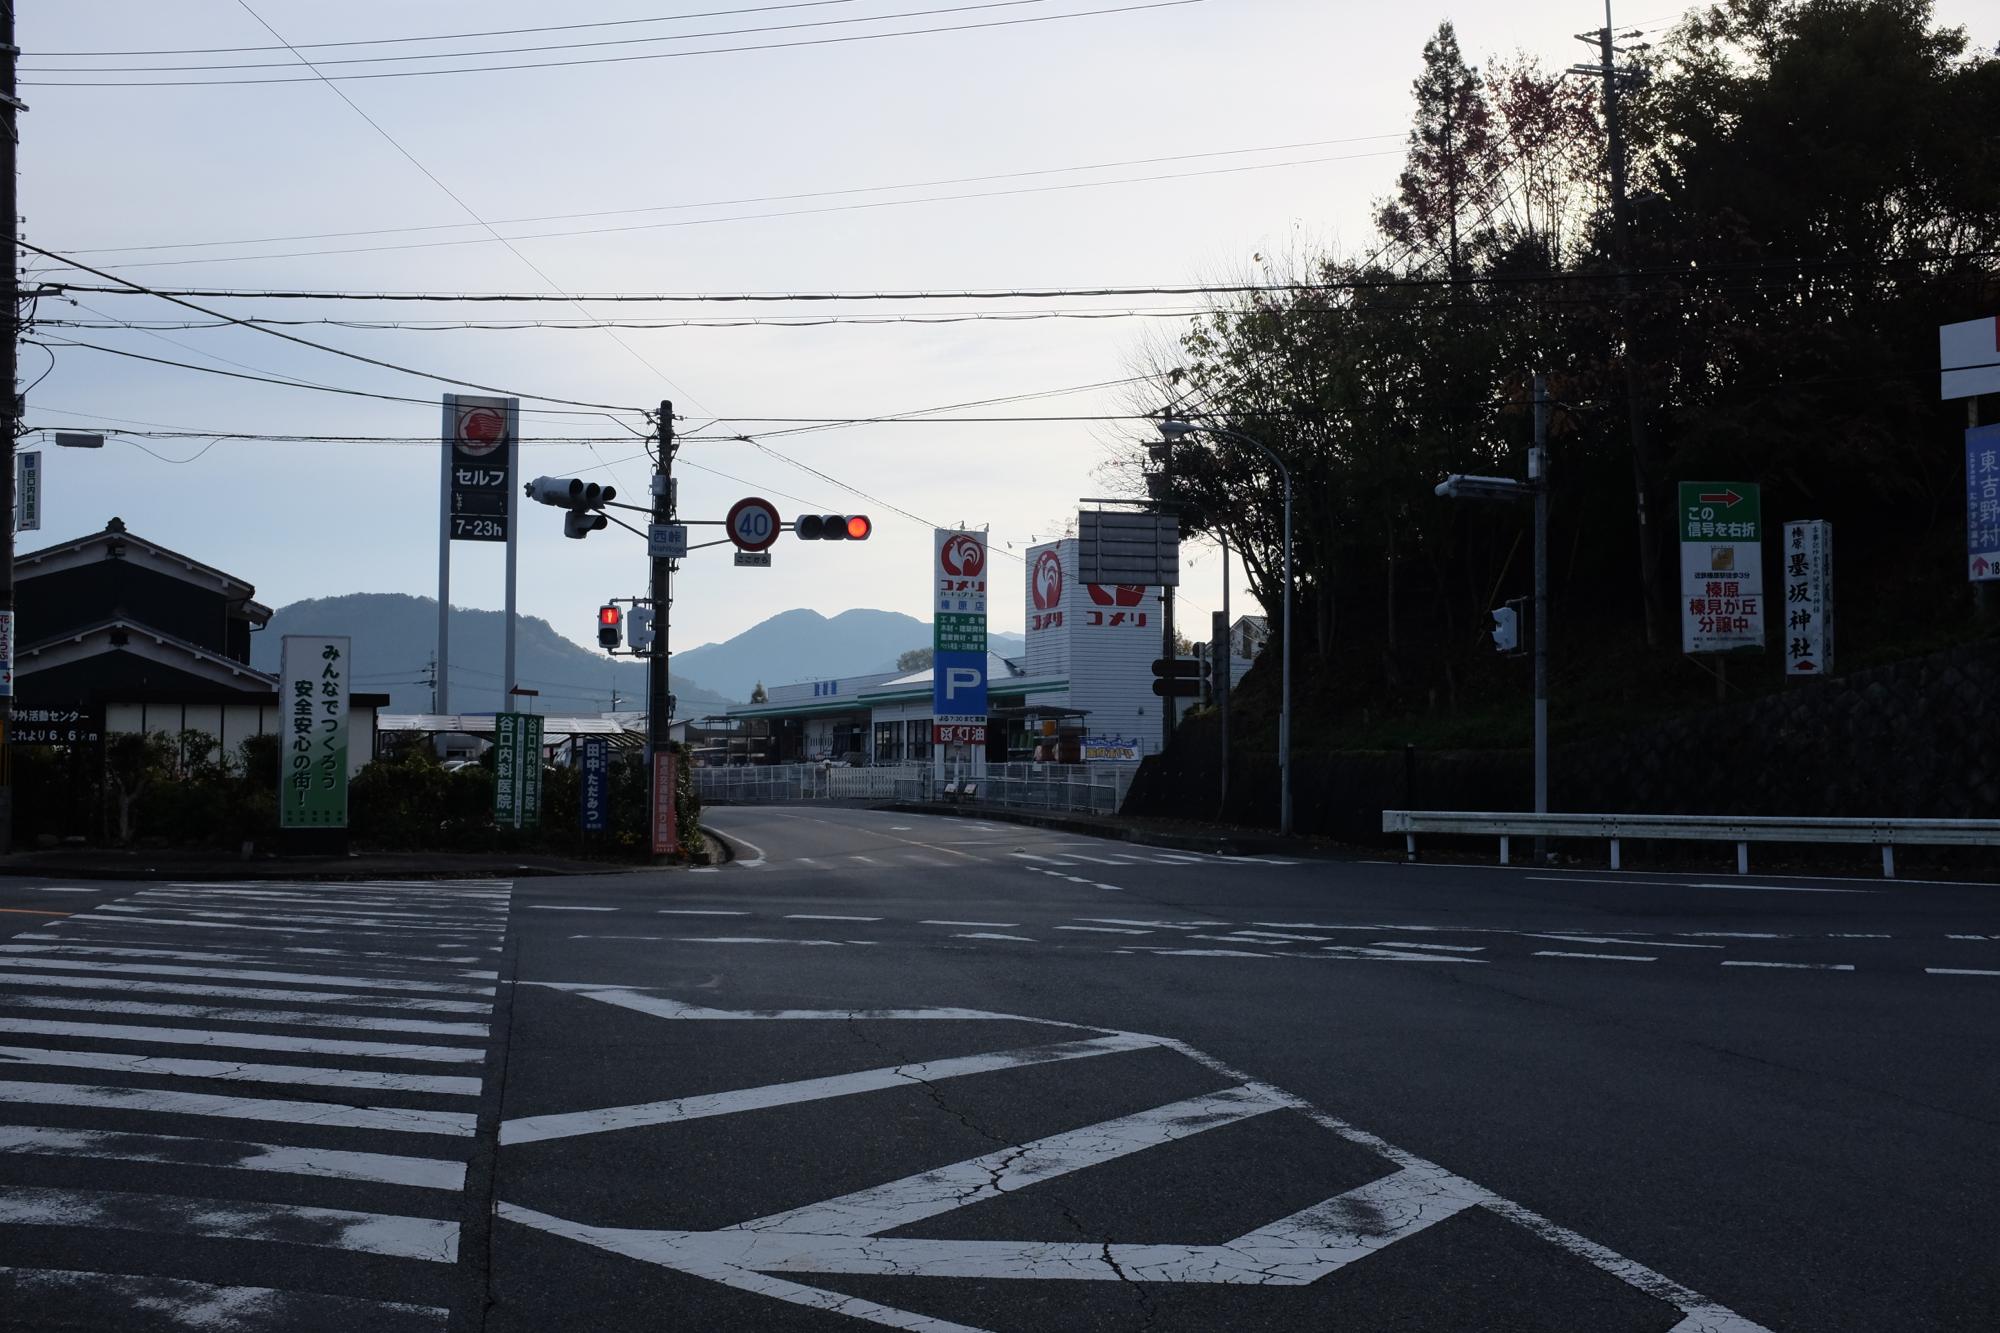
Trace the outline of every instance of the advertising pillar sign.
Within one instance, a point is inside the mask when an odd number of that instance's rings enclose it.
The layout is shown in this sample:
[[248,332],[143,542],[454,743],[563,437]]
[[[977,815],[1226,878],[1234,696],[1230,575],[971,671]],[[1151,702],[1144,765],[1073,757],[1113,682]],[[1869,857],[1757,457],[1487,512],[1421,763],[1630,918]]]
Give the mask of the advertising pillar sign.
[[280,828],[286,829],[342,829],[348,825],[349,679],[352,671],[349,637],[286,635],[281,646],[280,699],[285,736],[279,795]]
[[1678,488],[1683,607],[1683,650],[1687,655],[1762,651],[1765,643],[1765,605],[1761,543],[1761,489],[1757,485],[1738,482],[1682,482]]
[[504,541],[508,540],[513,455],[518,425],[518,399],[446,394],[446,417],[448,422],[449,478],[448,534],[452,541]]
[[41,451],[23,451],[16,454],[16,531],[22,532],[39,530],[41,526]]
[[538,827],[540,815],[543,719],[540,715],[503,711],[495,715],[494,749],[495,757],[495,820],[499,825],[518,829]]
[[651,822],[653,855],[674,855],[679,849],[677,818],[677,754],[669,748],[661,747],[654,752],[652,789],[654,802]]
[[1966,471],[1968,570],[1970,581],[1977,582],[2000,580],[2000,424],[1969,429],[1966,433]]
[[1784,527],[1784,596],[1786,675],[1804,677],[1832,675],[1834,645],[1831,523],[1820,520],[1789,522]]
[[580,747],[580,829],[585,832],[602,832],[608,829],[610,744],[607,737],[583,737]]
[[932,568],[934,625],[933,666],[933,742],[938,763],[942,765],[944,746],[972,746],[977,767],[982,767],[987,719],[987,544],[984,532],[937,529],[934,533],[934,558]]

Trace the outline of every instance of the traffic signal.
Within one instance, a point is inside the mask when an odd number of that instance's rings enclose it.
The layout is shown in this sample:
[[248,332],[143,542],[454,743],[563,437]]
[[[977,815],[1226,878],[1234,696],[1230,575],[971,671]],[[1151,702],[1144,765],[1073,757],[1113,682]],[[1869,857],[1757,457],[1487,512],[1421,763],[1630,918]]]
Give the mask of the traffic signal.
[[1202,693],[1203,663],[1191,658],[1156,659],[1152,665],[1154,678],[1151,692],[1160,697],[1196,698]]
[[607,527],[607,516],[594,511],[613,501],[617,493],[615,487],[586,481],[579,478],[560,478],[543,476],[526,483],[524,489],[527,496],[537,502],[569,510],[565,517],[564,536],[580,540],[589,533]]
[[601,606],[598,615],[598,639],[601,647],[608,651],[615,651],[620,646],[622,625],[622,612],[616,604],[606,604]]
[[627,617],[627,636],[630,646],[635,653],[644,653],[651,649],[654,641],[654,610],[650,607],[634,605]]
[[1493,609],[1490,614],[1493,622],[1490,632],[1496,650],[1503,654],[1512,654],[1518,650],[1520,643],[1520,615],[1516,604],[1511,602],[1505,606]]
[[803,540],[867,540],[872,534],[872,521],[866,515],[803,515],[796,519],[793,526],[796,536]]

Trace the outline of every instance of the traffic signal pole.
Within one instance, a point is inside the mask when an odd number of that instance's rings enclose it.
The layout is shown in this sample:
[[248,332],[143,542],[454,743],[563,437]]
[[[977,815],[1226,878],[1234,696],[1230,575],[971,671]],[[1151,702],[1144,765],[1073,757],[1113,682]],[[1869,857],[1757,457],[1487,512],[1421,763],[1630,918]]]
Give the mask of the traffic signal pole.
[[4,328],[0,328],[0,387],[4,387],[4,399],[0,399],[0,514],[8,515],[4,548],[0,553],[0,617],[7,640],[0,666],[7,686],[0,694],[0,855],[12,851],[13,768],[11,760],[13,654],[20,627],[14,623],[14,527],[16,438],[21,426],[22,402],[16,391],[20,301],[17,240],[18,211],[17,188],[18,112],[23,109],[17,98],[14,2],[0,3],[0,159],[0,232],[0,266],[4,266]]
[[[1546,376],[1536,372],[1533,382],[1533,420],[1534,442],[1529,461],[1530,481],[1534,488],[1534,629],[1533,658],[1534,692],[1534,802],[1537,815],[1549,812],[1549,600],[1548,534],[1550,501],[1547,448],[1550,407]],[[1538,839],[1536,855],[1538,863],[1547,859],[1546,839]]]
[[[653,758],[670,743],[671,707],[669,645],[672,564],[668,559],[651,558],[649,593],[655,613],[654,638],[647,661],[648,732],[647,755],[649,793],[654,799],[648,810],[656,809],[661,794],[650,787],[658,779],[659,769]],[[652,521],[657,524],[673,523],[676,509],[671,467],[677,446],[674,432],[672,402],[663,399],[659,404],[656,466],[653,485]]]

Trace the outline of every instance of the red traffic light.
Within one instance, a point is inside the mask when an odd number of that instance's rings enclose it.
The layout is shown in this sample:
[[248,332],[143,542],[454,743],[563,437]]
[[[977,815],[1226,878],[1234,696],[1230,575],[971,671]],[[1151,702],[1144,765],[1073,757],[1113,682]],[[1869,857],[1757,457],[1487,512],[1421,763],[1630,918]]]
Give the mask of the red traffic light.
[[601,627],[619,627],[622,617],[622,611],[615,605],[605,605],[600,608],[599,621]]
[[864,540],[872,535],[872,521],[865,515],[812,514],[799,516],[792,525],[796,536],[802,540]]
[[859,515],[853,515],[846,518],[846,530],[848,538],[852,540],[865,540],[872,534],[872,522],[867,516]]

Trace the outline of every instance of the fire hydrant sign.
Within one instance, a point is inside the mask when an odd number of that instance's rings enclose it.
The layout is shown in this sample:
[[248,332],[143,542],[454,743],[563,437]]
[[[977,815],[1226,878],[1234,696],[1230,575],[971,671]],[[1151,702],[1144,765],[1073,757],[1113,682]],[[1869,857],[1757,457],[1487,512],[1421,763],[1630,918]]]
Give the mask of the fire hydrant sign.
[[1684,654],[1706,654],[1762,651],[1765,644],[1765,605],[1761,543],[1761,491],[1758,485],[1738,482],[1682,482],[1679,487],[1679,507]]
[[2000,580],[2000,424],[1973,428],[1966,432],[1968,575],[1972,582]]
[[1831,524],[1821,520],[1791,522],[1784,525],[1783,563],[1786,675],[1800,677],[1824,676],[1833,673],[1833,641],[1832,547]]

